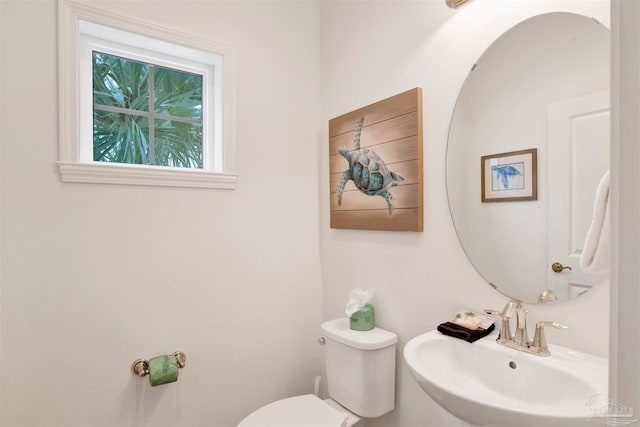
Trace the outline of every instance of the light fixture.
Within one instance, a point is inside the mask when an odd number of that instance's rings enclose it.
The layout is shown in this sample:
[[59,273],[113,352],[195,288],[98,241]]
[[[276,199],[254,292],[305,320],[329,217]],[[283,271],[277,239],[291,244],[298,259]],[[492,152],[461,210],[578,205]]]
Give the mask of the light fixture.
[[451,8],[456,8],[462,5],[463,4],[469,0],[446,0],[446,4]]

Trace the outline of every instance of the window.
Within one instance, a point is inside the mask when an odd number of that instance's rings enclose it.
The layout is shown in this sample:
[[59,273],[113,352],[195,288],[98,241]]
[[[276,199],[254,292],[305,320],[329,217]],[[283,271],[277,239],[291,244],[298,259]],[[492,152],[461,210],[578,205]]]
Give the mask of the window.
[[203,75],[193,74],[93,51],[92,56],[93,100],[93,161],[169,166],[174,167],[203,168],[203,122],[202,118],[203,90]]
[[233,110],[232,57],[229,47],[107,13],[67,0],[63,0],[60,7],[61,49],[60,67],[61,89],[60,171],[63,181],[218,188],[234,188],[236,183]]

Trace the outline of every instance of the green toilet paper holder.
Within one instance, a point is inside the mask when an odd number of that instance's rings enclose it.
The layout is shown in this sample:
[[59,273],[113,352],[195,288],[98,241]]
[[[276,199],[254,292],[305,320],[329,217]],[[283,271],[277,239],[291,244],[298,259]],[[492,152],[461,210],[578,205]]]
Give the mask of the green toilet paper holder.
[[[143,377],[149,374],[149,368],[148,370],[149,363],[148,359],[140,358],[134,361],[131,368],[132,372],[139,377]],[[176,359],[179,368],[184,368],[186,363],[186,356],[184,352],[177,351],[172,354],[176,357]]]

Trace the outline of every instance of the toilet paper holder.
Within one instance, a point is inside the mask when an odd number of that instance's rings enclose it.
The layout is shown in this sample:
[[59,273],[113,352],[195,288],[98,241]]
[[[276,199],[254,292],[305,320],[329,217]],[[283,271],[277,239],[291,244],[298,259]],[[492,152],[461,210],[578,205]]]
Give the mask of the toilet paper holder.
[[[149,374],[148,364],[149,364],[148,360],[143,358],[139,358],[134,361],[131,367],[132,372],[139,377],[143,377]],[[186,356],[184,352],[177,351],[172,354],[176,357],[176,359],[179,368],[184,368],[186,361]]]

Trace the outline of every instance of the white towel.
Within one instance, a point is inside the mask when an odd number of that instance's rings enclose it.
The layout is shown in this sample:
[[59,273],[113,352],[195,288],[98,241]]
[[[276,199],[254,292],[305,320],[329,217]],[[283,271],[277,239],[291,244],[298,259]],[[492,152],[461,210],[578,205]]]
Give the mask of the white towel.
[[599,273],[609,272],[610,263],[610,210],[609,206],[610,194],[610,171],[607,171],[601,179],[597,189],[594,203],[593,216],[585,241],[583,251],[581,255],[580,264],[583,269],[588,272]]

